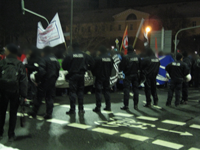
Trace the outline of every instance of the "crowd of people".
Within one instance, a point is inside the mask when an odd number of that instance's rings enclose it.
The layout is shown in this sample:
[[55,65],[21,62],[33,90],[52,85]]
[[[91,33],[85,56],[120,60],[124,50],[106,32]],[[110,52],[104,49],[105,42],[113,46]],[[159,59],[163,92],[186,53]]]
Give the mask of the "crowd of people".
[[[84,75],[86,71],[90,70],[95,78],[94,87],[95,85],[96,107],[92,110],[97,113],[101,111],[102,94],[104,95],[106,107],[103,109],[106,111],[111,111],[110,84],[110,77],[114,62],[110,54],[109,55],[106,47],[102,46],[98,47],[98,55],[94,57],[91,56],[82,51],[79,44],[75,42],[72,46],[72,51],[66,54],[61,66],[53,53],[53,49],[50,47],[46,47],[42,50],[37,49],[36,47],[32,47],[28,53],[27,58],[27,64],[23,65],[22,62],[17,59],[18,49],[17,45],[11,44],[7,45],[4,49],[5,57],[0,62],[0,138],[3,138],[6,110],[10,101],[10,114],[8,135],[10,140],[14,140],[15,136],[14,130],[16,125],[17,115],[17,111],[20,104],[24,102],[24,99],[31,95],[33,102],[32,110],[28,114],[34,118],[35,118],[41,105],[43,98],[46,102],[46,113],[43,119],[51,119],[53,111],[53,98],[55,94],[55,84],[59,76],[60,67],[68,72],[66,79],[69,83],[69,90],[70,110],[65,113],[68,115],[76,114],[76,99],[78,99],[78,112],[82,114],[85,113],[84,108]],[[141,58],[140,56],[136,54],[132,46],[127,47],[128,54],[123,56],[119,66],[119,78],[123,79],[123,86],[124,96],[122,110],[129,110],[129,103],[130,85],[134,95],[133,99],[134,103],[134,109],[138,111],[139,93],[139,86],[144,81],[146,101],[145,107],[151,107],[151,95],[153,98],[153,105],[158,105],[159,100],[157,95],[156,86],[156,78],[158,74],[160,65],[159,58],[156,57],[154,52],[148,47],[145,51],[144,57]],[[191,62],[187,55],[178,53],[175,57],[175,61],[166,66],[166,70],[170,81],[169,84],[168,97],[166,102],[166,106],[170,106],[172,101],[174,90],[175,92],[175,106],[177,106],[181,103],[186,105],[188,98],[188,83],[191,78],[190,74],[191,66]],[[183,91],[182,100],[180,100],[181,88]]]

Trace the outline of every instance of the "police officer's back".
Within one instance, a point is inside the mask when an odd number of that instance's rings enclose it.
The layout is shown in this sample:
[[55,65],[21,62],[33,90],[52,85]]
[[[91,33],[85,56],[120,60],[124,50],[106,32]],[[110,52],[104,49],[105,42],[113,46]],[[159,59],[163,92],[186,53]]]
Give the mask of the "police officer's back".
[[104,91],[104,95],[106,103],[106,107],[103,109],[109,111],[111,110],[110,93],[109,94],[110,86],[110,78],[113,66],[113,61],[111,57],[111,56],[108,55],[107,49],[103,46],[102,45],[99,49],[100,54],[95,60],[95,67],[94,65],[93,75],[96,76],[95,85],[96,104],[96,108],[92,110],[95,112],[100,112],[102,98],[101,93],[102,95],[102,88]]
[[168,97],[166,105],[169,106],[171,105],[172,98],[174,90],[175,90],[176,97],[175,106],[178,106],[180,102],[180,95],[182,84],[185,78],[189,73],[189,69],[187,65],[183,62],[182,61],[182,56],[179,52],[176,56],[176,61],[171,63],[170,64],[166,66],[166,70],[169,75],[171,79],[168,93]]
[[81,51],[78,43],[73,43],[72,48],[73,48],[73,52],[67,55],[62,64],[62,67],[63,69],[68,71],[68,73],[66,76],[66,80],[70,81],[69,82],[69,87],[70,93],[69,97],[70,101],[70,110],[65,114],[74,114],[75,112],[76,94],[77,93],[79,108],[79,113],[84,113],[83,103],[84,91],[84,76],[85,72],[89,69],[91,69],[94,64],[93,59],[89,56]]
[[150,107],[151,105],[151,95],[153,96],[154,104],[155,105],[159,104],[158,103],[158,99],[156,87],[156,77],[158,74],[160,65],[160,61],[159,60],[155,55],[152,50],[153,49],[148,48],[146,51],[147,51],[147,57],[141,60],[141,70],[144,75],[145,73],[146,79],[145,83],[145,88],[146,102],[147,100],[145,107]]
[[43,56],[39,62],[39,66],[37,71],[38,71],[36,75],[35,76],[36,82],[38,86],[37,90],[37,98],[34,102],[34,106],[32,112],[31,112],[28,114],[35,118],[41,104],[43,98],[45,98],[46,102],[46,113],[44,117],[44,119],[48,119],[52,118],[53,108],[53,97],[55,93],[55,84],[59,75],[60,66],[59,63],[54,55],[53,53],[52,55],[52,48],[50,47],[45,47],[43,50]]
[[137,109],[138,109],[138,104],[139,90],[138,92],[139,82],[138,73],[140,69],[140,64],[141,60],[140,60],[139,56],[136,55],[132,46],[128,46],[128,54],[122,58],[122,60],[120,64],[120,71],[123,71],[124,75],[125,73],[125,78],[123,82],[124,90],[124,106],[120,109],[125,110],[129,109],[128,108],[129,100],[129,93],[130,85],[132,82],[132,87],[134,95],[134,99],[133,97],[134,103],[134,108]]
[[20,96],[24,98],[26,98],[27,94],[27,80],[26,71],[24,65],[18,60],[17,59],[18,48],[14,44],[10,44],[5,47],[5,51],[6,59],[0,61],[0,138],[3,138],[3,135],[4,129],[3,129],[5,122],[6,111],[8,106],[8,103],[10,103],[10,112],[9,127],[8,134],[9,140],[14,140],[15,136],[14,130],[15,130],[16,123],[17,117],[17,112],[20,102],[19,98]]

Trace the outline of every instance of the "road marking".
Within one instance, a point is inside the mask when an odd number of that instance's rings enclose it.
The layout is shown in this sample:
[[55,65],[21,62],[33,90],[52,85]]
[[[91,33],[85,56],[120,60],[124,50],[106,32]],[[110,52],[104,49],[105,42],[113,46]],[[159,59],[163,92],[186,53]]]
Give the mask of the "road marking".
[[153,105],[154,108],[162,109],[163,108],[159,106]]
[[183,126],[184,125],[187,123],[183,122],[182,122],[170,120],[165,120],[161,122],[163,123],[170,124]]
[[[60,107],[69,108],[70,108],[70,105],[60,105]],[[93,110],[90,108],[84,108],[84,110]]]
[[3,150],[19,150],[19,149],[11,147],[8,147],[2,144],[0,144],[0,149]]
[[144,116],[140,116],[136,118],[138,119],[151,121],[157,121],[159,119],[157,118]]
[[199,129],[200,129],[200,125],[194,124],[188,127],[192,128]]
[[45,121],[50,122],[63,125],[64,124],[68,124],[68,121],[65,121],[53,118],[54,119],[49,119]]
[[170,148],[175,149],[179,149],[185,146],[180,144],[164,141],[165,140],[156,140],[151,143],[157,145],[158,145]]
[[179,134],[183,136],[192,136],[194,135],[188,132],[183,132],[172,130],[165,129],[161,128],[157,128],[157,130],[168,132],[175,133]]
[[195,148],[193,147],[188,150],[200,150],[199,148]]
[[81,129],[87,129],[93,127],[88,125],[83,124],[73,123],[69,124],[68,125],[68,126]]
[[126,117],[131,117],[135,115],[131,114],[128,114],[122,113],[116,113],[113,115]]
[[156,125],[147,123],[141,122],[136,122],[138,123],[144,125],[142,126],[147,126],[147,125],[152,127],[156,127]]
[[114,112],[111,111],[106,111],[102,110],[101,113],[110,114]]
[[118,131],[107,129],[106,129],[98,127],[99,128],[95,128],[91,130],[93,131],[106,134],[112,135],[120,132]]
[[137,135],[128,133],[124,133],[126,134],[119,135],[122,137],[131,139],[140,141],[144,141],[149,139],[149,137]]

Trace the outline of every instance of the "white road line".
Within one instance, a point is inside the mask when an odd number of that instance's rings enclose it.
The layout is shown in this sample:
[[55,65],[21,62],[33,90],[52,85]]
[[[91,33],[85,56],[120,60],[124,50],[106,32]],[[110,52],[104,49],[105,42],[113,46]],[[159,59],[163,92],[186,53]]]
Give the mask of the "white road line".
[[194,124],[188,127],[192,128],[199,129],[200,129],[200,125]]
[[157,121],[159,119],[157,118],[144,116],[140,116],[136,118],[138,119],[151,121]]
[[83,124],[73,123],[69,124],[68,125],[68,126],[81,129],[87,129],[93,127],[88,125]]
[[0,144],[0,149],[3,150],[19,150],[19,149],[11,147],[8,147],[2,144]]
[[56,106],[60,105],[60,103],[55,103],[52,105]]
[[165,140],[156,140],[151,143],[157,145],[158,145],[170,148],[175,149],[179,149],[185,146],[180,144],[164,141]]
[[68,121],[65,121],[53,118],[54,119],[49,119],[45,121],[50,122],[63,125],[64,124],[68,124]]
[[187,150],[200,150],[199,148],[195,148],[193,147],[189,149]]
[[162,109],[162,107],[153,105],[153,107],[160,109]]
[[119,136],[122,137],[131,139],[139,141],[144,141],[149,139],[149,137],[137,135],[128,133],[126,133]]
[[114,112],[111,111],[106,111],[102,110],[101,113],[110,114]]
[[133,114],[129,114],[121,113],[116,113],[113,115],[125,117],[130,117],[135,116]]
[[141,122],[136,122],[138,123],[144,125],[142,126],[147,126],[147,125],[152,127],[156,127],[156,125],[147,123]]
[[70,105],[60,105],[60,107],[63,107],[70,108]]
[[183,136],[192,136],[194,135],[190,133],[186,131],[187,132],[182,132],[178,131],[165,129],[161,128],[157,128],[157,130],[168,132],[175,133],[179,134]]
[[186,124],[185,122],[182,122],[170,120],[165,120],[161,122],[163,123],[175,125],[179,125],[182,126]]
[[112,135],[120,132],[118,131],[117,131],[109,129],[102,128],[98,127],[99,128],[95,128],[91,130],[93,131],[106,134]]

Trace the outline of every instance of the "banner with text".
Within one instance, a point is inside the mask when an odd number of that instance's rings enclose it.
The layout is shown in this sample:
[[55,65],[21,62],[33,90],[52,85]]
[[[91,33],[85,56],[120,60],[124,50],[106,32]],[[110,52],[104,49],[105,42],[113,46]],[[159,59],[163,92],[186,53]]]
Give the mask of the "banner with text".
[[58,13],[56,13],[56,14],[46,29],[44,29],[40,21],[39,23],[38,21],[37,41],[37,48],[41,49],[47,46],[53,47],[58,45],[64,43],[65,41],[62,29],[59,18]]

